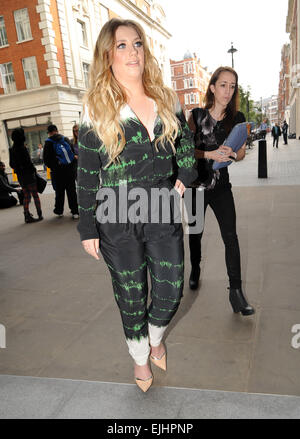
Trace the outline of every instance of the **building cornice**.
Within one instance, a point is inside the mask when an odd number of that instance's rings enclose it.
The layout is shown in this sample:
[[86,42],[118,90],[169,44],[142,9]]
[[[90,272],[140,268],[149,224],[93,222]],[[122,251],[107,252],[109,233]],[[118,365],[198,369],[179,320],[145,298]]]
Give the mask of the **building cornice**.
[[154,20],[145,13],[137,6],[131,2],[126,0],[118,0],[119,2],[138,17],[143,19],[144,22],[155,28],[163,34],[166,38],[170,39],[172,36],[161,24]]
[[[50,85],[28,90],[24,90],[9,94],[1,95],[0,98],[1,108],[4,109],[0,113],[2,119],[13,119],[14,117],[18,118],[24,116],[24,111],[30,109],[32,115],[36,115],[35,110],[39,113],[41,112],[41,107],[47,105],[48,109],[51,105],[59,103],[64,104],[70,104],[74,105],[74,100],[63,98],[59,96],[59,92],[62,92],[77,96],[77,97],[80,102],[85,90],[77,87],[59,84],[54,84]],[[40,103],[42,102],[33,103],[34,98],[33,95],[39,95],[47,94],[46,104]],[[23,105],[20,110],[20,98],[26,98],[27,105]]]

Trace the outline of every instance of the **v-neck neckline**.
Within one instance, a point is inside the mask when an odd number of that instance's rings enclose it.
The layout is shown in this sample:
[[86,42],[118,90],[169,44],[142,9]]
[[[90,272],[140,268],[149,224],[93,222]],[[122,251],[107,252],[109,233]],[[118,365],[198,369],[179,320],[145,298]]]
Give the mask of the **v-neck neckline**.
[[150,142],[153,142],[155,139],[155,135],[154,130],[157,123],[158,116],[157,111],[157,105],[155,101],[153,99],[149,98],[148,99],[153,103],[155,116],[153,124],[152,132],[150,133],[148,129],[141,120],[136,113],[128,103],[125,104],[125,108],[127,106],[130,112],[131,112],[135,119],[137,119],[142,126],[144,127],[147,132]]

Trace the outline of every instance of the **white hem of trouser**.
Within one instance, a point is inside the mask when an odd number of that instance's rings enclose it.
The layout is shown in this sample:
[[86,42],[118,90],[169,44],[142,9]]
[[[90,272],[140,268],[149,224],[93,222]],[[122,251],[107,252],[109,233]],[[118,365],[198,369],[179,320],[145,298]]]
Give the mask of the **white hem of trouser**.
[[129,349],[129,353],[132,357],[135,362],[138,366],[143,366],[147,363],[150,352],[149,339],[148,337],[144,337],[139,340],[140,341],[136,340],[126,339],[127,344]]
[[150,345],[153,347],[158,347],[161,343],[164,333],[167,328],[168,327],[157,327],[149,323],[148,326],[148,330],[150,341]]

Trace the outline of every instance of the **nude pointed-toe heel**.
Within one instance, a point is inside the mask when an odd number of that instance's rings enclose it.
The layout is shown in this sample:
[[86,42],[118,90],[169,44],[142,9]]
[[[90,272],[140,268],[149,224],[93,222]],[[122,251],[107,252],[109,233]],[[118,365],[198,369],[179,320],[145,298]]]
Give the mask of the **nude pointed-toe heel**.
[[145,380],[138,378],[136,376],[135,381],[137,385],[143,392],[147,392],[151,386],[153,382],[153,376],[151,376],[151,377]]
[[152,355],[150,355],[150,359],[152,363],[161,369],[165,371],[167,370],[167,359],[166,350],[162,355],[161,357],[156,357]]

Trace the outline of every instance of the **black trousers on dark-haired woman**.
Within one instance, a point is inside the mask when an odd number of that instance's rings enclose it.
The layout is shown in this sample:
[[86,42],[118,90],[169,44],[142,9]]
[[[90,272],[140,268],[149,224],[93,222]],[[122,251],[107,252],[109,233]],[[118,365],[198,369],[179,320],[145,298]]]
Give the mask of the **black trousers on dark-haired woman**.
[[[236,231],[236,214],[234,200],[230,183],[229,185],[219,186],[215,189],[211,190],[205,190],[204,195],[204,215],[208,206],[212,208],[219,225],[221,234],[225,247],[225,259],[229,281],[229,299],[234,312],[240,312],[244,315],[252,315],[255,311],[253,307],[248,303],[247,299],[242,290],[241,269],[240,251],[238,237]],[[200,234],[193,234],[189,235],[190,259],[192,268],[189,283],[191,289],[197,289],[200,275],[200,263],[202,258],[201,243],[203,232]],[[195,199],[196,189],[193,189],[193,211],[195,207]],[[192,212],[195,216],[195,211]]]
[[[221,191],[217,191],[213,190],[204,192],[204,215],[208,206],[212,208],[218,222],[225,247],[225,258],[228,276],[229,278],[230,288],[241,288],[241,273],[240,252],[238,239],[236,231],[236,214],[234,201],[231,189],[227,188]],[[190,248],[190,258],[192,266],[199,266],[202,258],[201,243],[203,232],[200,234],[192,234],[189,236]]]

